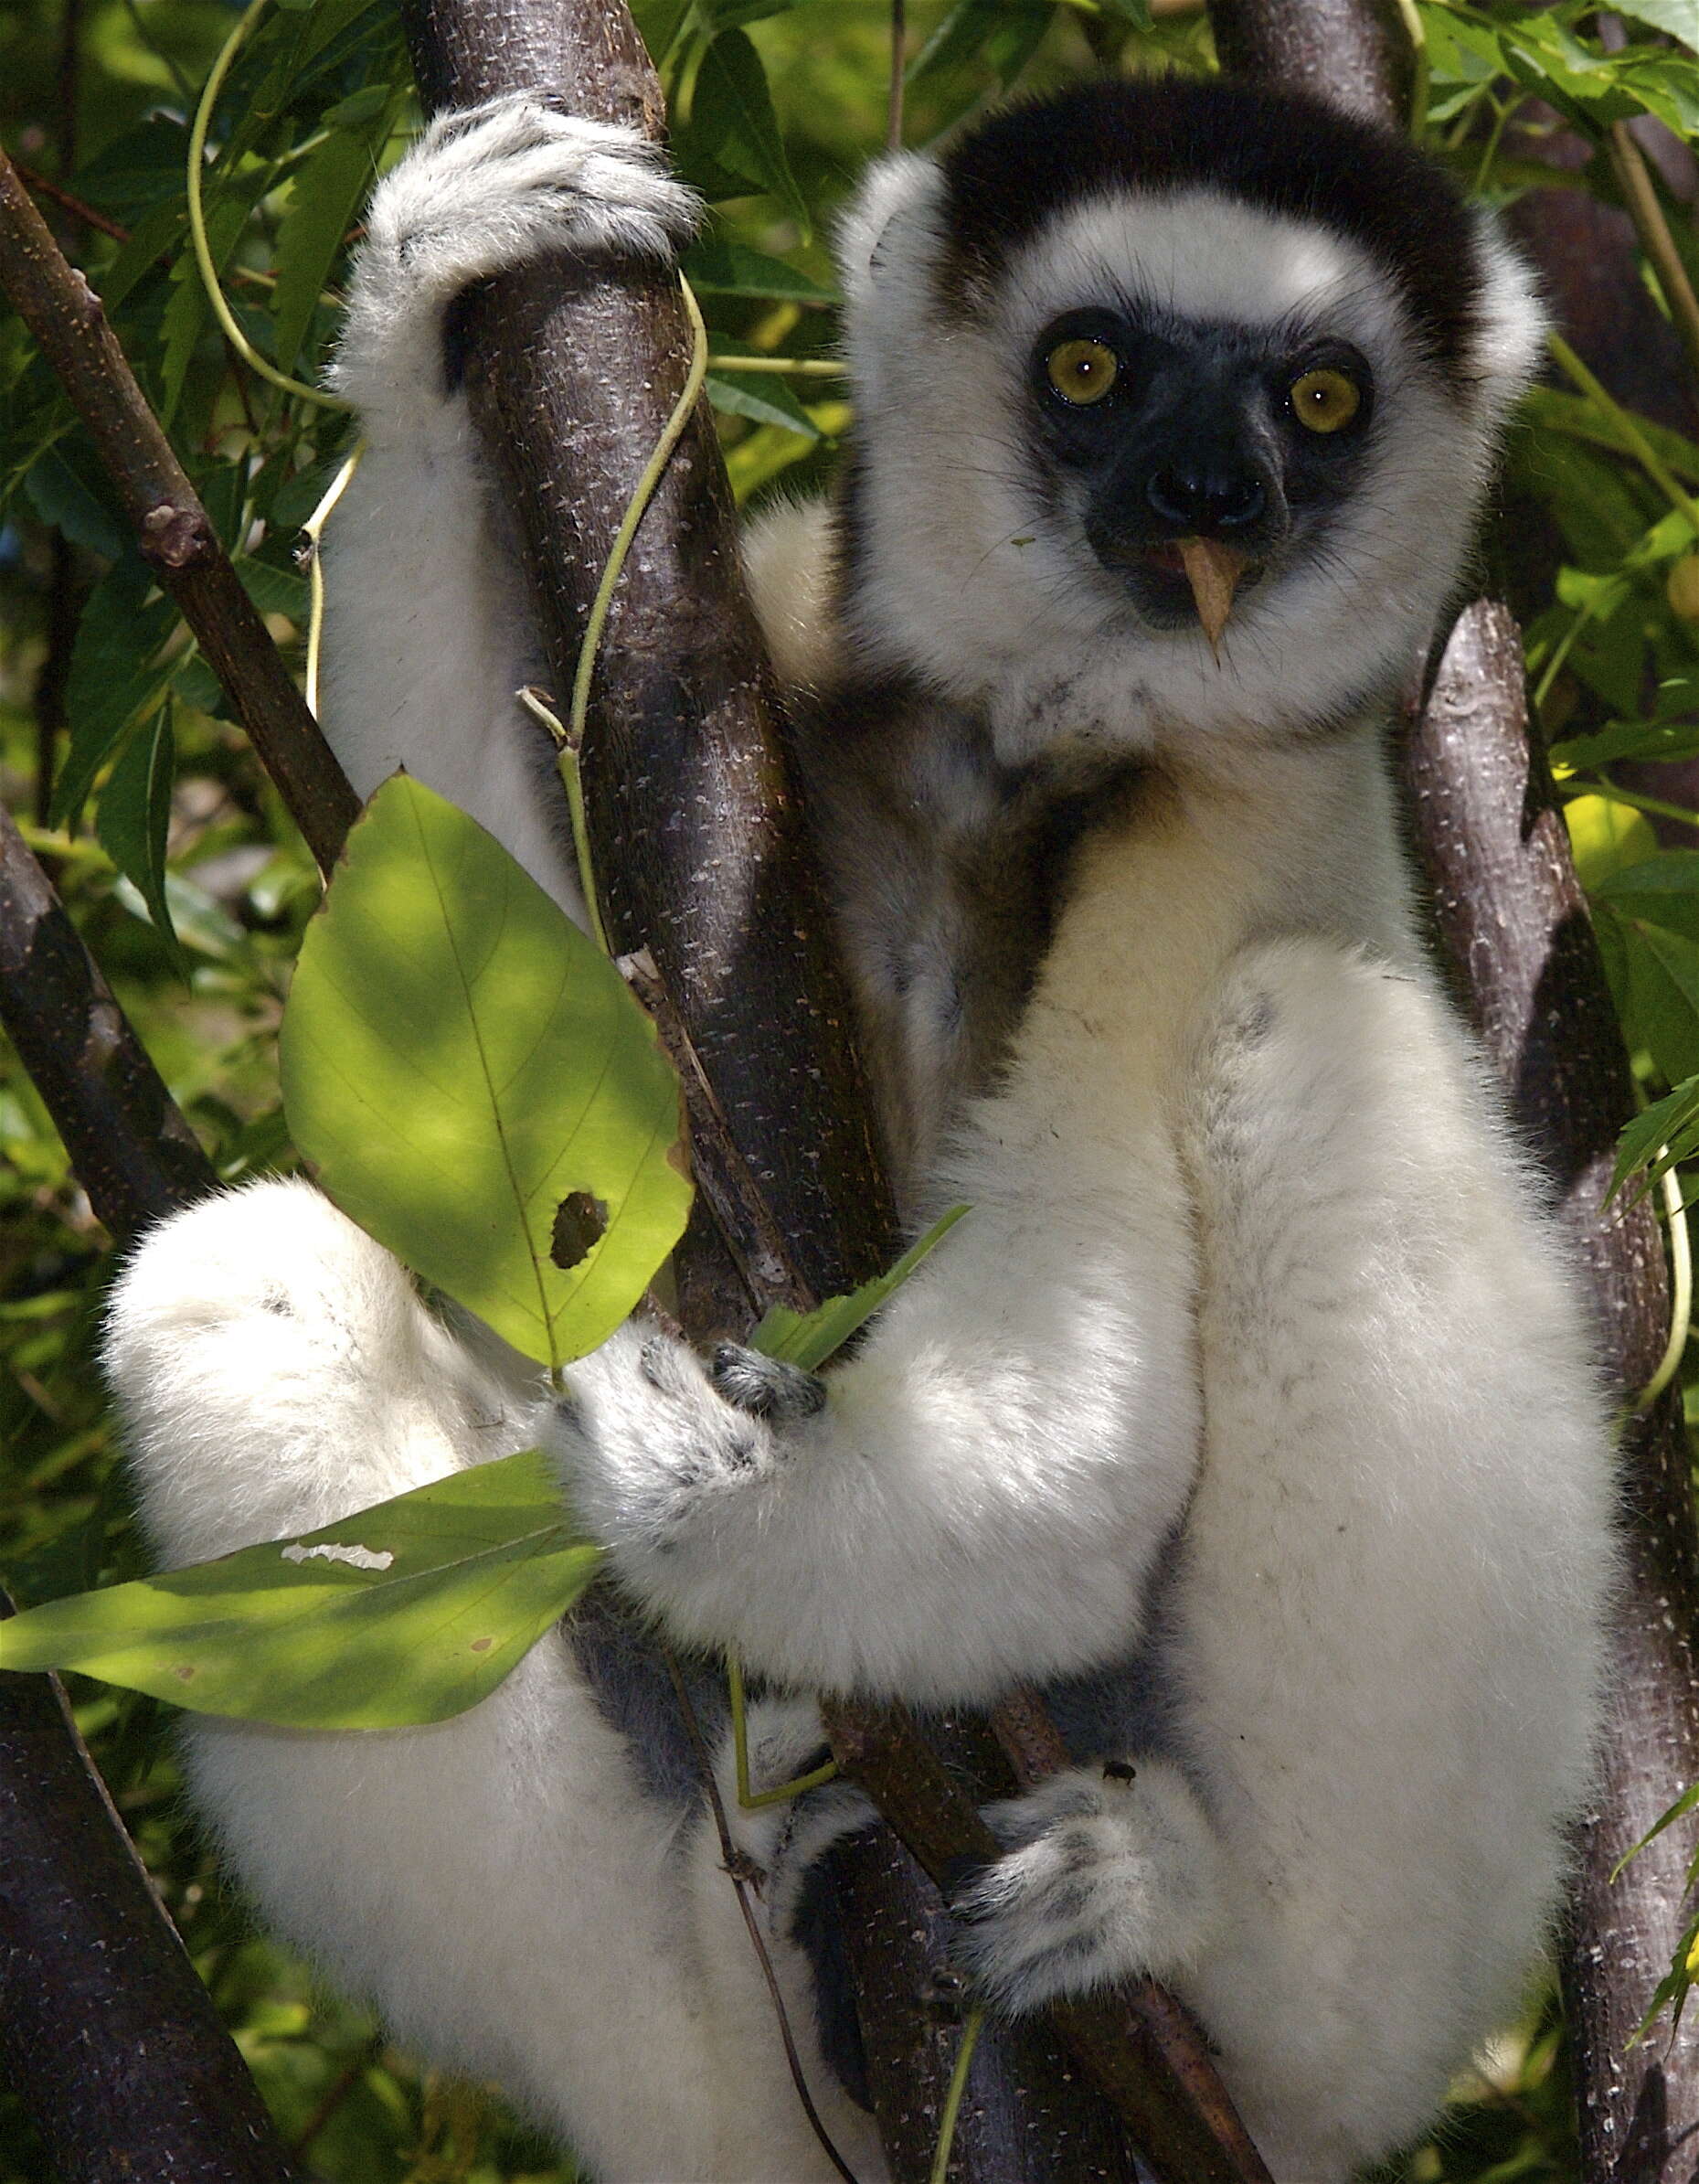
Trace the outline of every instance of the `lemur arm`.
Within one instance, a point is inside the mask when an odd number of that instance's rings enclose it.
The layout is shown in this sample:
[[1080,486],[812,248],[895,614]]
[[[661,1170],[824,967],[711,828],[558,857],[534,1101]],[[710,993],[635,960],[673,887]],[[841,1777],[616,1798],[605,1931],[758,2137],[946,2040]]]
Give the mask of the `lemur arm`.
[[[806,1417],[780,1378],[760,1416],[759,1362],[736,1352],[719,1379],[742,1401],[727,1401],[690,1351],[633,1326],[571,1372],[572,1392],[544,1436],[559,1458],[569,1500],[644,1601],[690,1640],[738,1646],[755,1667],[804,1687],[892,1693],[918,1700],[971,1699],[1123,1656],[1137,1637],[1152,1567],[1181,1516],[1195,1465],[1200,1423],[1194,1366],[1192,1236],[1183,1186],[1158,1113],[1136,1097],[1062,1116],[1040,1029],[1024,1042],[1023,1067],[971,1116],[942,1186],[972,1209],[887,1308],[860,1354],[832,1373],[823,1405]],[[1066,1044],[1070,1028],[1059,1009],[1050,1028]]]
[[324,537],[327,601],[324,683],[325,731],[362,796],[402,763],[491,829],[536,879],[576,915],[580,903],[570,849],[550,815],[560,812],[547,740],[515,701],[515,690],[538,676],[537,648],[507,516],[481,468],[465,397],[451,384],[443,341],[444,311],[468,285],[551,250],[667,259],[696,225],[696,201],[637,135],[517,100],[441,116],[374,195],[333,380],[358,409],[366,451]]

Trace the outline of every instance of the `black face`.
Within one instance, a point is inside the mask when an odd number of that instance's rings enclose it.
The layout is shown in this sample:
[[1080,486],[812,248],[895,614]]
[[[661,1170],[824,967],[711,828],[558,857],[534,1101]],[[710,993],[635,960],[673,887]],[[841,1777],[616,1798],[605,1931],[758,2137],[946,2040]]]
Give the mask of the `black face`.
[[1053,479],[1052,499],[1077,506],[1083,487],[1084,532],[1099,563],[1121,580],[1142,616],[1160,626],[1183,626],[1196,615],[1178,547],[1181,539],[1205,538],[1234,548],[1246,559],[1241,590],[1259,581],[1311,543],[1351,489],[1373,427],[1374,386],[1367,361],[1351,345],[1328,339],[1290,347],[1234,328],[1155,326],[1113,311],[1084,308],[1052,321],[1035,344],[1029,372],[1032,429],[1040,473]]

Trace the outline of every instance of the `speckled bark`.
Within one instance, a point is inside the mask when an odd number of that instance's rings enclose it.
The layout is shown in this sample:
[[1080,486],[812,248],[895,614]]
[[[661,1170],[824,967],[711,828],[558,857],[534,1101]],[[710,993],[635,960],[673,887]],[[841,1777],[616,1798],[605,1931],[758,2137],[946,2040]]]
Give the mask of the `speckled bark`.
[[[1462,1006],[1480,1028],[1528,1141],[1543,1164],[1592,1302],[1604,1364],[1625,1401],[1651,1378],[1668,1338],[1669,1301],[1662,1247],[1649,1207],[1603,1209],[1616,1136],[1633,1111],[1625,1054],[1545,766],[1530,736],[1520,638],[1508,610],[1482,600],[1459,617],[1432,693],[1412,725],[1407,753],[1414,844],[1433,890],[1435,920]],[[1617,1692],[1605,1739],[1597,1801],[1578,1831],[1578,1868],[1561,1959],[1574,2051],[1587,2184],[1693,2184],[1699,2176],[1699,2020],[1672,2044],[1664,2030],[1631,2050],[1629,2040],[1683,1934],[1683,1836],[1662,1838],[1611,1883],[1616,1860],[1699,1774],[1699,1695],[1692,1644],[1699,1591],[1687,1439],[1673,1395],[1627,1427],[1622,1444],[1626,1560],[1616,1647]],[[1329,66],[1337,65],[1343,102],[1396,123],[1399,110],[1386,10],[1370,0],[1212,0],[1223,55],[1246,72],[1327,91]]]
[[[1626,1059],[1548,773],[1529,736],[1519,634],[1506,608],[1479,601],[1458,620],[1428,703],[1409,736],[1407,762],[1415,834],[1461,999],[1513,1096],[1517,1121],[1550,1180],[1555,1206],[1586,1275],[1606,1371],[1625,1403],[1651,1379],[1666,1344],[1670,1306],[1663,1249],[1649,1200],[1603,1207],[1618,1133],[1633,1110]],[[1673,1391],[1624,1432],[1628,1570],[1619,1607],[1616,1652],[1617,1693],[1598,1796],[1579,1832],[1580,1862],[1562,1970],[1576,2051],[1585,2172],[1593,2184],[1690,2184],[1699,2164],[1699,2016],[1691,2014],[1672,2043],[1665,2027],[1636,2049],[1628,2044],[1681,1936],[1687,1830],[1671,1830],[1610,1883],[1614,1865],[1699,1772],[1699,1689],[1692,1642],[1699,1595],[1685,1432]]]

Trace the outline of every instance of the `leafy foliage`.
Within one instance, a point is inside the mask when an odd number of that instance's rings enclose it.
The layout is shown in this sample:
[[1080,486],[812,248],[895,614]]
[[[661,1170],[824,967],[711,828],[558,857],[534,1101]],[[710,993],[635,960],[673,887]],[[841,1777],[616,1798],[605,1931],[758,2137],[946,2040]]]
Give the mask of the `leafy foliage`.
[[[285,980],[317,888],[311,864],[231,725],[217,684],[132,549],[83,433],[16,323],[0,321],[0,788],[35,825],[74,914],[222,1172],[234,1177],[291,1158],[277,1098],[276,1039]],[[1510,578],[1528,631],[1532,692],[1560,780],[1647,1111],[1624,1141],[1623,1172],[1699,1152],[1699,613],[1694,584],[1699,456],[1691,400],[1648,419],[1556,375],[1533,399],[1509,468]],[[83,209],[46,205],[93,284],[278,641],[298,659],[306,607],[296,538],[348,445],[347,419],[272,389],[229,354],[187,252],[186,158],[195,97],[235,17],[223,0],[85,0],[68,72],[58,0],[15,0],[0,17],[0,132],[9,150]],[[885,127],[887,22],[865,0],[639,0],[640,23],[664,74],[683,167],[719,215],[689,260],[717,356],[710,384],[738,493],[814,488],[828,475],[849,411],[832,378],[787,368],[831,358],[830,216]],[[81,1717],[145,1858],[289,2134],[323,2176],[367,2181],[561,2178],[551,2156],[452,2087],[421,2083],[357,2014],[316,2002],[301,1967],[248,1934],[179,1806],[154,1701],[82,1688]],[[205,187],[210,248],[245,337],[281,370],[312,379],[328,352],[362,193],[403,143],[414,109],[390,0],[278,0],[244,46],[214,111]],[[21,1599],[48,1601],[142,1569],[90,1367],[107,1253],[36,1094],[8,1056],[0,1065],[0,1563]],[[1609,48],[1592,7],[1415,0],[1426,46],[1425,136],[1468,186],[1536,220],[1543,190],[1619,201],[1607,148],[1611,123],[1650,113],[1689,144],[1699,135],[1694,0],[1644,0],[1614,11],[1627,36]],[[1203,12],[1177,0],[910,0],[907,141],[922,144],[990,96],[1065,81],[1091,67],[1208,69],[1214,59]],[[1549,2010],[1509,2036],[1459,2093],[1450,2129],[1391,2171],[1415,2184],[1574,2178],[1562,2052]],[[21,2126],[0,2115],[0,2184],[42,2173]],[[1658,178],[1678,250],[1699,271],[1690,218]],[[1568,165],[1547,165],[1554,128],[1566,132]]]

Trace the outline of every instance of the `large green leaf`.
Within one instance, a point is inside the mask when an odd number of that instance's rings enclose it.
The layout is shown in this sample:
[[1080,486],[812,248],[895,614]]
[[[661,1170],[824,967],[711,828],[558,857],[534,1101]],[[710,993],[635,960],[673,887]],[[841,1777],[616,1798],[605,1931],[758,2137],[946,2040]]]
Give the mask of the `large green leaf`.
[[97,836],[114,863],[141,894],[151,920],[176,960],[180,973],[187,975],[167,899],[165,863],[175,774],[175,740],[169,702],[133,734],[101,792],[96,826]]
[[381,786],[355,826],[324,902],[307,931],[282,1026],[281,1060],[285,1107],[294,1141],[334,1200],[391,1251],[529,1356],[555,1366],[595,1348],[627,1316],[682,1231],[691,1193],[681,1165],[679,1087],[649,1021],[612,966],[483,829],[420,783],[400,773]]
[[197,1710],[305,1728],[368,1729],[442,1720],[473,1704],[495,1687],[591,1580],[602,1551],[572,1532],[545,1457],[532,1450],[453,1475],[313,1532],[241,1550],[207,1563],[42,1604],[0,1624],[0,1668],[72,1669]]
[[693,144],[721,168],[773,195],[807,233],[811,215],[791,174],[761,63],[753,45],[742,31],[732,27],[713,38],[696,76],[688,131]]
[[[374,177],[374,153],[366,134],[335,130],[301,165],[279,229],[276,259],[277,282],[274,297],[274,354],[280,368],[292,372],[344,236]],[[372,87],[379,95],[380,109],[388,96],[382,87]]]

